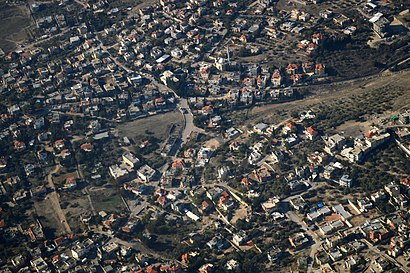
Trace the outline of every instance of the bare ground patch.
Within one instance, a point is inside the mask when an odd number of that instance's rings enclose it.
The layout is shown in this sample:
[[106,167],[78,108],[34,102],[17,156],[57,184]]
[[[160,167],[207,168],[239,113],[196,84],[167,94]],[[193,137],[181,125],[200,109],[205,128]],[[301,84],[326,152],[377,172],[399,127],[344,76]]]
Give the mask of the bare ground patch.
[[68,178],[75,177],[73,178],[78,178],[77,172],[76,171],[70,172],[66,172],[64,168],[63,170],[65,171],[61,171],[53,176],[53,181],[57,188],[58,187],[62,187],[65,183],[67,179]]
[[45,228],[56,235],[63,234],[65,233],[65,230],[56,213],[53,207],[53,205],[49,197],[47,197],[43,200],[38,200],[34,202],[34,207],[35,211],[38,216],[40,221]]
[[90,204],[87,196],[82,194],[81,192],[68,192],[60,194],[61,198],[61,205],[63,210],[65,214],[69,225],[74,231],[79,228],[81,223],[80,220],[80,215],[87,212],[90,212],[91,210]]
[[[183,124],[183,118],[180,112],[176,111],[156,115],[140,119],[122,124],[118,126],[119,134],[122,137],[126,136],[130,139],[134,140],[134,142],[138,144],[142,141],[149,137],[154,137],[161,140],[161,141],[165,141],[169,135],[170,130],[173,125],[180,128]],[[178,128],[173,129],[178,131]]]
[[119,212],[126,209],[124,204],[122,200],[120,192],[113,188],[109,188],[103,187],[104,188],[99,188],[94,190],[90,190],[90,196],[93,203],[94,208],[97,213],[100,211],[104,211],[108,213],[111,212]]
[[0,2],[0,48],[7,52],[14,50],[18,43],[25,41],[29,36],[29,29],[34,23],[31,17],[28,9],[24,6],[13,6]]

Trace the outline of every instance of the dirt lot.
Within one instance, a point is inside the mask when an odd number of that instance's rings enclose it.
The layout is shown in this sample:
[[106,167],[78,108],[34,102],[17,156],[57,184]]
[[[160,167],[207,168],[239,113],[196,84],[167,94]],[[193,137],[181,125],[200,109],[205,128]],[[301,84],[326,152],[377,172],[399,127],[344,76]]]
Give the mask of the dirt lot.
[[145,118],[140,119],[122,124],[118,128],[120,137],[127,136],[131,140],[133,140],[136,144],[140,144],[141,142],[149,137],[154,137],[162,141],[165,141],[169,135],[170,130],[173,124],[177,127],[173,130],[176,131],[183,125],[183,118],[180,112],[176,111],[172,111],[164,114],[160,114]]
[[89,192],[90,192],[91,199],[96,212],[103,211],[108,212],[106,213],[113,212],[118,212],[124,210],[125,206],[123,202],[120,194],[117,190],[113,188],[103,187],[97,188],[90,188]]
[[39,200],[34,202],[34,208],[36,213],[39,217],[39,219],[43,226],[46,227],[47,233],[57,235],[66,233],[64,227],[60,221],[53,207],[51,200],[48,197],[43,200]]
[[0,48],[4,50],[6,53],[15,49],[17,43],[21,43],[29,37],[29,29],[34,23],[30,16],[29,11],[25,6],[11,6],[5,3],[5,0],[0,0]]
[[80,220],[79,218],[82,213],[89,212],[91,211],[90,204],[87,196],[84,195],[80,192],[65,192],[60,194],[61,200],[61,205],[64,212],[66,216],[68,223],[74,232],[80,227]]
[[221,144],[221,140],[216,138],[212,138],[214,139],[211,139],[206,142],[205,142],[204,146],[209,148],[213,150],[216,150]]
[[358,122],[351,120],[337,127],[335,131],[339,132],[343,132],[345,136],[347,136],[354,137],[358,135],[358,132],[362,132],[363,133],[368,132],[371,128],[371,122]]
[[239,219],[244,219],[248,216],[246,207],[245,207],[242,205],[239,206],[241,207],[236,210],[235,209],[235,213],[231,220],[231,221],[234,225]]

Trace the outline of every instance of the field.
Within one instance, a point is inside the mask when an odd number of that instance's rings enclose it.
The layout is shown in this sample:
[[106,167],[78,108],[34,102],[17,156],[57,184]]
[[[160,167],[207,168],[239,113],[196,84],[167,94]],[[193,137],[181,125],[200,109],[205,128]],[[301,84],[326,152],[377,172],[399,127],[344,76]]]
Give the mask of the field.
[[322,115],[320,122],[315,126],[319,129],[334,129],[339,126],[350,120],[367,118],[377,114],[384,114],[390,111],[396,111],[404,107],[410,107],[410,70],[406,70],[401,73],[393,74],[375,78],[371,80],[364,80],[353,82],[346,82],[345,84],[317,86],[315,91],[305,99],[279,104],[271,104],[252,108],[248,110],[238,111],[232,114],[233,121],[240,119],[243,125],[245,115],[247,118],[245,124],[249,123],[253,124],[262,121],[276,123],[284,120],[290,113],[304,111],[311,109]]
[[125,206],[122,200],[120,193],[116,189],[108,187],[101,187],[97,188],[92,188],[89,190],[91,199],[96,213],[100,211],[104,211],[108,213],[111,212],[119,212],[125,209]]
[[118,126],[119,133],[120,137],[127,136],[131,140],[138,144],[150,137],[158,138],[161,142],[165,141],[170,134],[169,133],[173,124],[177,127],[173,130],[176,132],[182,127],[183,123],[183,118],[179,111],[173,111],[164,114],[160,114],[145,118],[125,123]]
[[45,228],[47,236],[48,235],[53,235],[49,237],[66,233],[65,232],[65,230],[56,213],[51,200],[48,196],[43,200],[39,200],[34,202],[34,208],[35,212],[38,216],[38,218],[42,224]]
[[78,232],[80,225],[80,215],[87,212],[91,212],[90,204],[87,196],[83,195],[80,190],[77,192],[68,192],[60,193],[61,199],[61,205],[62,209],[66,216],[69,225],[73,231]]
[[27,8],[23,6],[11,6],[5,3],[5,0],[0,0],[0,48],[4,50],[6,53],[15,49],[18,43],[20,43],[24,41],[30,37],[30,31],[29,29],[34,23],[31,17]]

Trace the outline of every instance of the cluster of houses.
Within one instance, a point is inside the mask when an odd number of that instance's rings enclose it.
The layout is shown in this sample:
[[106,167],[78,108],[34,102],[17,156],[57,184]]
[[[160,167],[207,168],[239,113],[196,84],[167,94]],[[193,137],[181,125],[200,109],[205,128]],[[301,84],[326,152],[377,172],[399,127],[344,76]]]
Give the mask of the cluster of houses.
[[[408,179],[403,179],[398,183],[387,184],[384,188],[368,197],[357,199],[350,199],[346,202],[331,206],[321,203],[312,206],[301,196],[290,198],[289,204],[301,217],[309,232],[296,233],[289,236],[289,242],[296,251],[308,247],[313,240],[320,241],[318,250],[315,254],[314,261],[321,269],[327,272],[336,272],[341,269],[351,273],[366,268],[371,268],[371,272],[383,272],[384,270],[397,268],[397,264],[392,258],[407,262],[410,258],[409,248],[410,244],[409,234],[410,230],[407,220],[399,213],[391,214],[387,216],[383,215],[372,219],[368,218],[369,213],[374,212],[377,205],[381,203],[388,203],[404,213],[408,208],[407,204],[408,198]],[[383,244],[383,250],[374,255],[369,256],[368,250],[372,251],[376,246],[380,249]],[[354,219],[365,214],[364,222],[356,223]]]
[[130,152],[127,152],[122,155],[120,164],[111,165],[109,168],[109,172],[112,177],[116,180],[122,181],[135,177],[135,175],[144,182],[149,182],[155,180],[157,175],[157,171],[148,165],[141,162],[135,155]]
[[[109,236],[101,234],[94,234],[88,238],[78,237],[74,235],[62,236],[56,238],[52,240],[46,240],[37,237],[38,245],[25,252],[9,257],[11,268],[1,269],[5,272],[20,272],[22,273],[37,272],[115,272],[119,270],[130,272],[152,273],[157,272],[184,272],[180,264],[162,263],[128,246],[127,242],[119,242],[112,240]],[[23,240],[21,236],[35,236],[30,228],[28,231],[14,233],[14,240]],[[130,226],[135,223],[129,220],[120,230],[125,234],[130,232]]]
[[[268,46],[264,40],[279,41],[285,36],[294,37],[297,52],[308,59],[321,45],[327,35],[319,31],[307,36],[306,30],[329,18],[348,35],[356,30],[347,16],[323,10],[319,17],[302,10],[280,11],[274,16],[261,16],[256,22],[248,16],[272,14],[275,9],[273,1],[257,0],[249,9],[238,2],[161,0],[124,18],[119,8],[111,8],[107,1],[78,1],[62,0],[62,8],[79,5],[84,12],[104,13],[119,20],[97,32],[89,22],[70,23],[65,15],[39,16],[43,4],[34,2],[29,5],[45,41],[51,35],[62,33],[60,42],[50,46],[22,48],[5,56],[7,62],[0,72],[0,95],[11,96],[10,103],[0,112],[0,137],[1,151],[9,156],[0,155],[0,201],[7,201],[8,206],[0,206],[0,235],[3,243],[28,245],[27,251],[9,257],[8,261],[0,264],[2,272],[182,272],[199,254],[196,249],[183,254],[180,260],[164,262],[138,250],[138,243],[119,238],[129,238],[142,228],[142,211],[149,210],[151,214],[148,222],[164,214],[167,222],[183,220],[186,225],[202,225],[216,230],[202,245],[216,254],[227,253],[233,250],[264,252],[256,242],[264,236],[238,228],[239,211],[245,215],[241,220],[246,226],[262,215],[275,224],[292,220],[280,208],[285,198],[295,194],[287,201],[307,227],[286,237],[290,250],[298,252],[320,239],[322,245],[313,258],[324,272],[332,272],[334,264],[342,260],[344,268],[352,272],[363,268],[367,261],[360,252],[377,244],[387,245],[387,250],[372,260],[370,267],[377,273],[397,266],[390,258],[409,258],[409,226],[399,212],[369,220],[355,227],[354,217],[374,211],[377,204],[386,203],[401,211],[408,209],[409,179],[389,184],[371,196],[345,202],[309,204],[302,195],[315,188],[320,178],[335,183],[344,189],[355,185],[348,165],[363,162],[369,154],[392,138],[391,134],[375,126],[364,135],[350,139],[339,134],[323,136],[315,126],[304,125],[315,120],[315,112],[303,112],[297,121],[290,119],[278,124],[256,123],[246,129],[233,127],[223,130],[221,141],[226,143],[226,161],[216,167],[212,160],[221,150],[199,143],[194,147],[187,147],[159,170],[150,166],[142,157],[124,149],[120,159],[104,168],[101,161],[90,170],[91,179],[102,179],[103,170],[138,204],[127,207],[128,212],[116,213],[81,214],[79,218],[85,230],[95,231],[87,236],[72,234],[50,239],[39,220],[22,225],[13,223],[6,208],[29,206],[28,198],[39,202],[52,191],[78,191],[83,180],[76,175],[67,175],[57,187],[47,180],[44,170],[57,164],[74,168],[80,173],[77,160],[87,155],[96,156],[93,152],[112,136],[105,122],[123,122],[173,110],[177,102],[175,94],[157,83],[155,79],[177,91],[184,90],[193,95],[187,101],[196,117],[202,117],[208,128],[220,128],[224,120],[218,110],[222,101],[231,106],[246,106],[265,101],[289,100],[298,96],[293,86],[327,76],[326,64],[305,60],[274,68],[264,64],[240,63],[233,60],[244,56],[260,54]],[[320,142],[324,150],[306,153],[298,163],[293,163],[305,143]],[[371,21],[377,34],[383,38],[388,30],[382,15],[375,14]],[[260,189],[284,182],[283,196],[267,196]],[[227,270],[236,270],[242,262],[230,258],[224,265]],[[79,131],[86,136],[77,148],[70,137]],[[204,261],[197,271],[211,273],[216,265]],[[184,242],[189,246],[197,243],[198,234],[189,234]],[[274,263],[280,255],[274,251],[266,251],[270,262]],[[368,1],[363,12],[371,13],[378,6]],[[238,177],[233,176],[244,161],[247,169]],[[408,111],[398,117],[403,124],[409,124]],[[260,213],[253,213],[249,201],[254,201]],[[225,18],[236,18],[228,27]],[[144,240],[151,241],[151,235],[143,233]],[[16,94],[29,100],[14,100]],[[409,17],[404,12],[398,20]],[[229,46],[222,46],[228,36]],[[211,167],[216,173],[206,173]],[[116,42],[107,47],[110,39]],[[131,141],[124,139],[125,146]],[[237,14],[246,8],[246,13]],[[145,142],[139,148],[150,144]]]
[[[139,69],[157,75],[164,84],[172,86],[179,86],[185,83],[184,88],[188,89],[190,93],[214,96],[222,96],[229,93],[233,89],[248,89],[243,96],[247,104],[252,103],[253,97],[265,98],[265,93],[259,90],[272,85],[274,97],[279,95],[275,88],[302,83],[317,76],[321,77],[326,76],[325,65],[320,63],[308,62],[299,64],[293,63],[286,68],[271,71],[266,67],[262,67],[263,73],[258,71],[262,68],[254,67],[247,67],[231,60],[232,52],[228,49],[215,52],[209,46],[208,42],[220,43],[229,31],[221,20],[213,21],[213,27],[205,28],[197,24],[203,20],[207,20],[205,15],[213,13],[210,6],[200,2],[187,2],[182,5],[177,4],[176,1],[166,1],[146,8],[140,9],[139,13],[106,28],[103,33],[106,37],[116,37],[117,43],[115,56],[127,66]],[[258,32],[260,23],[248,27],[246,20],[238,20],[232,28],[234,35],[238,34],[241,43],[248,43],[246,35]],[[211,6],[227,16],[232,16],[240,10],[236,3],[227,4],[214,1]],[[310,52],[320,44],[324,36],[317,32],[311,37],[311,41],[303,40],[299,47],[306,48]],[[205,62],[197,62],[204,53],[209,54],[209,60]],[[256,46],[250,48],[251,53],[260,53]],[[233,100],[240,99],[236,96]]]
[[[7,71],[0,75],[0,87],[3,94],[9,94],[13,92],[39,94],[34,96],[32,104],[36,103],[54,112],[53,123],[60,124],[58,112],[82,113],[91,116],[102,116],[119,122],[173,109],[175,105],[173,93],[162,92],[154,85],[146,83],[150,82],[140,74],[126,72],[116,64],[106,51],[102,50],[101,45],[96,36],[89,30],[82,34],[83,28],[79,27],[75,41],[67,40],[62,40],[61,44],[54,45],[44,49],[39,48],[20,50],[13,52],[6,57],[11,63]],[[21,102],[10,107],[8,113],[3,115],[1,119],[8,119],[25,112],[25,102]],[[41,117],[36,117],[34,126],[41,127]],[[56,54],[64,54],[63,58],[55,58]],[[62,53],[70,51],[70,54]]]
[[396,14],[392,14],[384,8],[382,3],[379,1],[369,1],[362,4],[359,10],[363,17],[367,19],[372,25],[372,29],[379,39],[384,39],[393,35],[407,32],[410,28],[408,21],[409,15],[409,10],[404,10]]

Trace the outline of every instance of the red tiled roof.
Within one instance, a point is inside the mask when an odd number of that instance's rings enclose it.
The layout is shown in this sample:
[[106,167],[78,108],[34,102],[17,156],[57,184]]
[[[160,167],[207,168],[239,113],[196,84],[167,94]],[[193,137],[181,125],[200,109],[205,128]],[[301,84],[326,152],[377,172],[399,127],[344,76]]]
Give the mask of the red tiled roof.
[[318,63],[320,64],[316,64],[316,69],[320,70],[325,68],[324,64]]
[[213,108],[211,105],[207,105],[207,106],[202,107],[202,110],[206,111],[210,111],[214,109]]
[[159,273],[159,271],[153,266],[149,266],[151,267],[146,268],[147,273]]
[[72,177],[68,177],[66,180],[66,183],[71,184],[76,183],[76,179],[78,179],[74,176],[70,176]]
[[298,65],[294,63],[290,63],[292,64],[288,64],[287,69],[298,69]]
[[287,127],[290,129],[296,129],[296,125],[291,122],[290,122],[286,124],[286,128]]
[[408,186],[410,186],[410,178],[408,177],[404,178],[403,177],[400,181],[401,184]]
[[154,100],[156,101],[154,102],[159,103],[163,103],[164,101],[165,100],[161,97]]
[[90,143],[85,143],[81,145],[80,148],[85,151],[91,151],[93,149],[93,145]]
[[311,135],[313,135],[317,133],[317,131],[312,127],[308,127],[306,130],[307,133]]
[[177,160],[172,163],[172,167],[174,168],[179,167],[184,167],[185,165],[185,163],[183,159],[179,159]]

